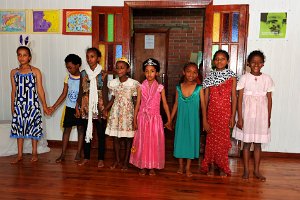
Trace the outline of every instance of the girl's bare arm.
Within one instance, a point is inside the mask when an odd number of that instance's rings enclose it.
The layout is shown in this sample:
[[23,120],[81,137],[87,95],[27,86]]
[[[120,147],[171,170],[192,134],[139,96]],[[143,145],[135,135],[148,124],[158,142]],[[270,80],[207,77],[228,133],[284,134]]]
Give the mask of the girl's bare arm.
[[237,80],[234,76],[232,79],[233,81],[232,85],[231,100],[231,110],[232,110],[231,114],[230,125],[229,123],[230,128],[233,128],[235,124],[235,120],[237,105],[237,95],[236,90],[237,84]]
[[175,102],[173,106],[171,116],[171,122],[172,122],[174,118],[177,111],[178,105],[178,92],[176,89]]
[[13,116],[14,109],[14,105],[15,97],[16,87],[14,79],[14,76],[16,72],[15,68],[14,70],[11,70],[10,77],[12,90],[11,91],[11,112]]
[[268,127],[270,127],[271,123],[270,121],[271,119],[272,103],[272,92],[267,92],[268,106]]
[[141,89],[139,86],[137,89],[137,95],[135,107],[134,112],[134,124],[133,122],[134,126],[134,129],[135,131],[138,127],[137,126],[137,116],[139,111],[141,100]]
[[34,72],[36,76],[36,80],[37,90],[39,97],[43,107],[44,112],[47,114],[48,114],[48,110],[45,97],[45,94],[42,82],[42,75],[39,69],[34,67],[33,69],[33,73]]
[[55,111],[60,104],[64,101],[67,95],[68,91],[68,85],[69,84],[65,83],[64,84],[63,90],[61,94],[53,106],[52,105],[53,111]]
[[243,122],[242,111],[242,107],[243,97],[244,89],[242,89],[238,91],[238,100],[237,104],[238,116],[237,127],[240,129],[244,128],[243,127]]
[[[203,123],[203,129],[208,132],[210,132],[210,127],[207,120],[207,105],[206,96],[203,88],[202,90],[201,88],[200,93],[200,100],[202,113]],[[208,101],[208,98],[207,99]]]

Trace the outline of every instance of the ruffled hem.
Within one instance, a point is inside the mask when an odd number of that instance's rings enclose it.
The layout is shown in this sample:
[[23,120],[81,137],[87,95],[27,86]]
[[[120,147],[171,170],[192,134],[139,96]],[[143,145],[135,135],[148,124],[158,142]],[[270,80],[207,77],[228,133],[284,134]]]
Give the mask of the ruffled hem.
[[26,135],[25,136],[21,135],[10,135],[10,138],[14,138],[19,139],[20,138],[27,139],[31,139],[40,140],[43,135],[42,133],[40,136],[36,136]]

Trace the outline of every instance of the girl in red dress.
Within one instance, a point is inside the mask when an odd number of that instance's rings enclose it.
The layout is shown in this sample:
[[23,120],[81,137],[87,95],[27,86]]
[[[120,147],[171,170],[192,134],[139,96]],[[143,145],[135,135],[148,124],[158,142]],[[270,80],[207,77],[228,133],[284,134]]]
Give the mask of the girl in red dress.
[[203,88],[205,88],[205,95],[206,105],[208,105],[207,115],[209,127],[206,138],[205,154],[201,166],[201,171],[210,175],[214,175],[214,165],[216,165],[220,171],[220,176],[226,176],[231,174],[228,159],[228,152],[231,147],[230,136],[230,128],[233,128],[235,124],[235,118],[237,98],[236,95],[236,74],[228,68],[229,56],[227,52],[223,50],[218,50],[213,57],[213,61],[215,68],[205,79],[203,82]]

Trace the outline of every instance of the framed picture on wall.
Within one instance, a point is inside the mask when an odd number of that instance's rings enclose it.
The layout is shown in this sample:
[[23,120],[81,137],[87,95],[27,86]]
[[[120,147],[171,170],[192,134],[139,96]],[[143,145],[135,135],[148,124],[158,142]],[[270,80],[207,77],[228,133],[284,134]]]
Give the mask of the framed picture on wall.
[[287,13],[285,12],[276,12],[278,13],[272,12],[268,12],[270,13],[261,13],[260,26],[260,32],[259,37],[262,38],[285,38],[286,36],[287,17]]
[[61,10],[32,10],[31,16],[31,29],[32,33],[61,33]]
[[63,28],[62,32],[63,34],[72,35],[91,35],[92,33],[92,15],[91,10],[85,9],[64,9],[63,12]]
[[28,12],[25,10],[0,10],[0,33],[6,33],[4,34],[11,33],[24,33],[28,31]]

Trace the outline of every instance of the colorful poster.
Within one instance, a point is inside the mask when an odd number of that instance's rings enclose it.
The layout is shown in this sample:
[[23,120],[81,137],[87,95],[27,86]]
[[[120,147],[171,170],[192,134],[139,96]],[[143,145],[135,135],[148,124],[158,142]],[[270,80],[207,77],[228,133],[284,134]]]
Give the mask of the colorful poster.
[[259,38],[285,38],[286,33],[287,17],[287,13],[285,12],[281,12],[279,13],[261,13],[260,30]]
[[60,23],[61,17],[60,15],[61,11],[59,10],[34,10],[32,14],[33,20],[33,32],[37,32],[54,33],[59,33],[60,31]]
[[63,10],[63,33],[66,34],[91,34],[92,32],[92,21],[91,10],[69,10],[65,9],[67,10]]
[[0,10],[0,32],[15,33],[22,32],[26,32],[26,13],[25,9],[24,11],[3,10]]

